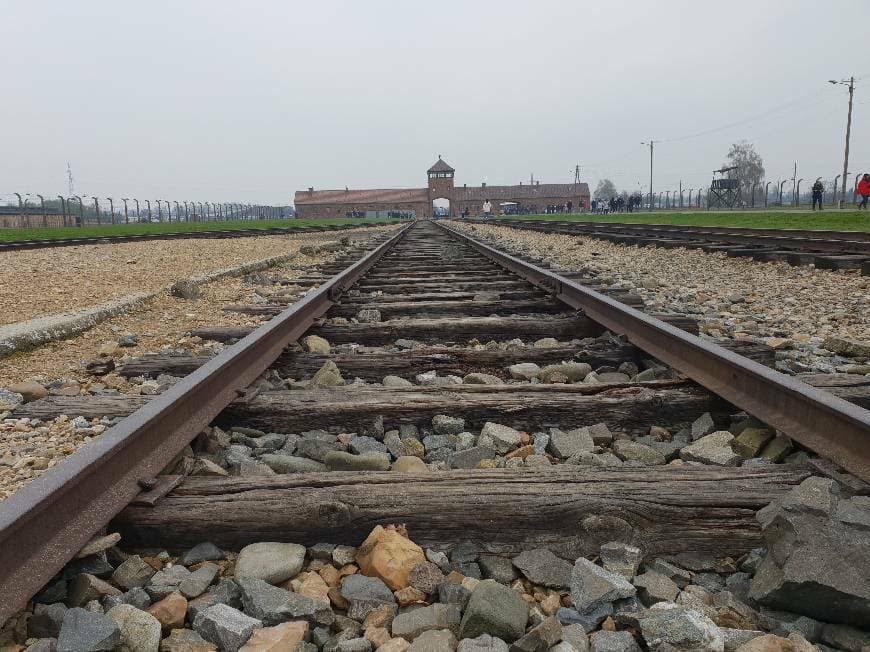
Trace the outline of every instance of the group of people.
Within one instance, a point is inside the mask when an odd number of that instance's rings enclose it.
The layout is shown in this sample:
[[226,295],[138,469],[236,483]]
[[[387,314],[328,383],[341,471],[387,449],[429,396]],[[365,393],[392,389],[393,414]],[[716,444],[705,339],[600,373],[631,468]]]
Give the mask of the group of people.
[[573,212],[573,202],[569,200],[569,201],[563,204],[554,204],[546,206],[545,214],[552,214],[569,213]]
[[591,209],[593,213],[605,214],[612,213],[632,212],[641,207],[642,201],[641,195],[635,194],[636,195],[611,197],[610,200],[596,199],[591,202]]
[[[868,204],[870,200],[870,174],[864,173],[858,180],[855,189],[857,200],[857,210],[867,210]],[[812,210],[815,211],[818,205],[818,210],[822,210],[823,204],[824,185],[822,184],[821,179],[817,179],[812,187]]]

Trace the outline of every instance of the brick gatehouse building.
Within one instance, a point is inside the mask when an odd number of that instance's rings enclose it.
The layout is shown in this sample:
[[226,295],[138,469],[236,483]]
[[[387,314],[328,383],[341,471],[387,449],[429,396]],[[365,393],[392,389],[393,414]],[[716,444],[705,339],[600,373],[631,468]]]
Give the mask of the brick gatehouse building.
[[553,205],[564,206],[570,202],[573,210],[588,209],[590,197],[587,183],[550,184],[535,183],[506,186],[492,186],[485,184],[478,186],[454,186],[454,169],[440,158],[427,171],[428,187],[409,189],[317,190],[313,188],[295,193],[296,217],[301,218],[336,218],[352,216],[413,216],[419,218],[430,217],[433,213],[433,202],[446,199],[449,203],[449,216],[456,217],[466,213],[473,216],[481,214],[483,204],[488,198],[494,214],[504,210],[523,212],[545,212],[547,206]]

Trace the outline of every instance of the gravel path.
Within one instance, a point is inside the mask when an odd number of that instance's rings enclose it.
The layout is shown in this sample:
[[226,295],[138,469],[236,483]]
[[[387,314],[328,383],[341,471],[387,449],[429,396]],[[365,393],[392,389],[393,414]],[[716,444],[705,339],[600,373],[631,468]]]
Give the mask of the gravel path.
[[251,261],[295,252],[306,243],[334,240],[357,233],[373,233],[390,227],[377,228],[345,231],[338,235],[333,233],[284,235],[216,240],[200,239],[93,245],[7,252],[0,255],[0,307],[0,326],[44,315],[62,312],[100,303],[135,292],[156,291],[177,279],[186,278]]
[[851,372],[870,373],[864,356],[841,357],[821,346],[831,336],[862,341],[870,340],[870,277],[862,277],[852,270],[838,271],[818,270],[810,266],[795,267],[781,262],[764,263],[691,249],[665,249],[626,246],[585,237],[527,232],[507,227],[453,223],[458,229],[476,234],[503,248],[541,257],[572,270],[581,270],[599,278],[612,288],[621,288],[637,292],[652,311],[666,311],[697,315],[703,334],[713,339],[724,338],[768,343],[778,350],[778,368],[785,371]]

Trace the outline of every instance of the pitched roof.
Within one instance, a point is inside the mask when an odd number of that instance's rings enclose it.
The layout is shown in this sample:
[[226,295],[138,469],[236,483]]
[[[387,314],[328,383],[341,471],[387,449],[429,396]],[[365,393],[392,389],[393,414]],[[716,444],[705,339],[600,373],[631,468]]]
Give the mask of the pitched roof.
[[567,200],[589,195],[588,183],[546,184],[502,186],[481,186],[455,187],[453,195],[456,201],[478,200],[482,201],[486,199],[495,200],[530,200],[550,198],[563,198]]
[[456,172],[451,166],[441,159],[440,155],[438,159],[427,171],[427,173],[448,172]]
[[349,205],[369,203],[391,203],[428,202],[428,188],[416,188],[412,189],[381,189],[343,190],[295,191],[295,205],[330,204],[344,204]]

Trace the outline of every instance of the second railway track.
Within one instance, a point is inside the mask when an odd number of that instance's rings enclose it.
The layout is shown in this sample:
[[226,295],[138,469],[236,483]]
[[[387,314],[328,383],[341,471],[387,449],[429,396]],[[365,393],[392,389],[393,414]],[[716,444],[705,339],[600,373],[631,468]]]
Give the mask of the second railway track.
[[415,541],[436,551],[472,543],[484,552],[510,556],[544,546],[564,559],[597,555],[600,544],[615,540],[642,545],[646,558],[690,552],[739,557],[762,542],[755,512],[816,473],[836,478],[856,493],[865,493],[870,476],[870,387],[832,377],[789,378],[739,354],[697,339],[681,318],[647,315],[551,271],[513,257],[436,223],[418,222],[402,228],[332,279],[296,279],[306,295],[232,309],[276,316],[261,328],[204,328],[196,335],[238,342],[213,358],[153,357],[130,363],[124,375],[190,374],[159,397],[49,397],[19,407],[12,417],[50,419],[57,416],[126,417],[96,440],[0,504],[0,590],[5,597],[0,622],[40,591],[72,577],[63,567],[102,527],[120,533],[123,549],[181,551],[206,541],[231,551],[262,541],[359,545],[374,526],[404,522]]

